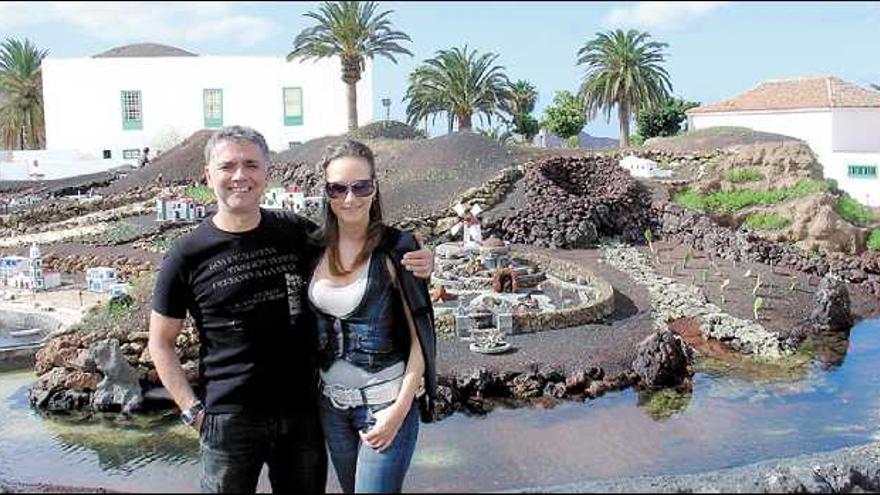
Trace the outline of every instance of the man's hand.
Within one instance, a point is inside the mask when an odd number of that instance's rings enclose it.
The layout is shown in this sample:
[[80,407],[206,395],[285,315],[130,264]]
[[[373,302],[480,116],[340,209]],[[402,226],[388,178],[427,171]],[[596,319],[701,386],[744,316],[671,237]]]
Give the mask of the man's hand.
[[424,279],[429,279],[434,267],[434,256],[432,251],[426,247],[419,250],[408,252],[404,254],[402,262],[405,268],[413,273],[417,277]]

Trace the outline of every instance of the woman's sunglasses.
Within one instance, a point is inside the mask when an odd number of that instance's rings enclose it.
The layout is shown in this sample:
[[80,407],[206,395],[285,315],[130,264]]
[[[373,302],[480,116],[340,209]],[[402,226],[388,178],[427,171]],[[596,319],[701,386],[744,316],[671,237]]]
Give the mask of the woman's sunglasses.
[[365,197],[371,195],[375,189],[375,182],[371,179],[353,181],[352,183],[332,182],[328,182],[325,186],[325,192],[329,198],[334,199],[345,198],[350,190],[356,197]]

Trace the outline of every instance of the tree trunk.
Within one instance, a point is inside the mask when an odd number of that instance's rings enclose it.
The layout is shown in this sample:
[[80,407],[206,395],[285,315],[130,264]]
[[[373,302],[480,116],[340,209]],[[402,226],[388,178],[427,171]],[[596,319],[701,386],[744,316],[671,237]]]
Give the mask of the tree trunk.
[[618,103],[620,142],[619,148],[627,148],[629,145],[629,108],[626,102],[622,101]]
[[471,114],[462,114],[457,116],[458,124],[458,130],[461,131],[466,131],[464,130],[470,131],[472,127]]
[[357,100],[357,94],[356,83],[361,79],[360,66],[360,61],[355,57],[350,58],[343,56],[341,60],[342,68],[342,79],[347,88],[348,131],[352,131],[358,129]]
[[358,127],[357,100],[357,94],[356,83],[352,82],[353,83],[347,83],[348,129],[350,131],[356,130]]

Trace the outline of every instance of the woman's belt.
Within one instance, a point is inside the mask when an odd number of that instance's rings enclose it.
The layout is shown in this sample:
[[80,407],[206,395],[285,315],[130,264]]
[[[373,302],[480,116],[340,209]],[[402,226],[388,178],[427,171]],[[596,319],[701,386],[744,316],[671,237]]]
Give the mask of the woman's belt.
[[320,385],[322,394],[327,397],[337,409],[347,409],[362,406],[368,406],[384,404],[396,400],[403,382],[403,375],[394,378],[359,388],[349,388],[336,384],[328,384],[321,380]]

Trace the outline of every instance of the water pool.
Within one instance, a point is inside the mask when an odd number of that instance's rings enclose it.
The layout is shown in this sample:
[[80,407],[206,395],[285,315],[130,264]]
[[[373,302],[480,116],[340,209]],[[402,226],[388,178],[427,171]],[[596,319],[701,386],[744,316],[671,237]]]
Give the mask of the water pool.
[[[582,403],[564,402],[549,410],[527,407],[513,409],[500,407],[483,418],[458,414],[431,425],[424,425],[405,491],[486,491],[625,476],[692,473],[742,465],[768,459],[836,449],[880,439],[880,320],[870,320],[853,327],[845,354],[833,367],[818,364],[801,376],[785,380],[756,380],[718,372],[697,373],[693,395],[673,397],[660,409],[642,403],[634,390],[627,390]],[[0,374],[0,479],[108,488],[126,491],[198,491],[197,439],[194,433],[179,425],[174,417],[144,417],[127,423],[104,420],[79,421],[42,417],[27,406],[27,390],[35,378],[31,371]],[[264,475],[260,490],[269,490]],[[338,488],[331,475],[330,491]]]

